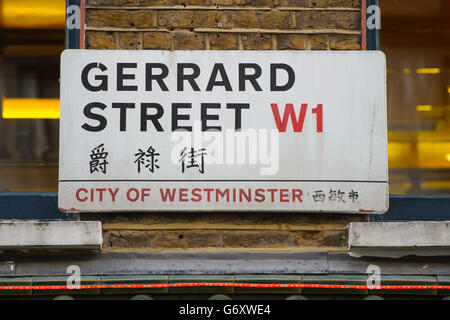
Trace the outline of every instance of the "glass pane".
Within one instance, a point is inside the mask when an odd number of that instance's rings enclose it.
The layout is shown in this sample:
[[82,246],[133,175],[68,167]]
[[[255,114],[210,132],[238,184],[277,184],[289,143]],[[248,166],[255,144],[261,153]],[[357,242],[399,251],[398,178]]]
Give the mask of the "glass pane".
[[388,112],[389,144],[390,194],[450,194],[450,73],[450,33],[449,0],[380,0],[381,16],[380,46],[387,58]]
[[[22,119],[10,118],[11,114],[6,114],[5,105],[9,104],[9,110],[26,113],[29,108],[37,108],[38,113],[42,113],[42,108],[48,101],[55,102],[59,97],[59,56],[64,47],[64,23],[55,27],[44,25],[37,19],[28,19],[24,29],[19,25],[9,25],[18,19],[13,19],[16,2],[2,0],[0,5],[7,6],[10,10],[0,10],[2,17],[2,25],[0,29],[0,91],[2,116],[0,118],[0,191],[57,191],[58,161],[58,142],[59,120],[55,119]],[[59,14],[64,22],[64,4]],[[47,1],[49,6],[53,4]]]

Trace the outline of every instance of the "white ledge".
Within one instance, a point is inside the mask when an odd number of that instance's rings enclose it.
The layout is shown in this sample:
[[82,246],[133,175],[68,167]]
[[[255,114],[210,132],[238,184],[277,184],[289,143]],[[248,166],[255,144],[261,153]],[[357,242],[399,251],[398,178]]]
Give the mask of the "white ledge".
[[101,250],[102,242],[102,233],[101,222],[95,221],[53,221],[49,222],[29,221],[0,221],[0,250],[53,250],[74,249]]
[[369,256],[390,257],[397,258],[408,255],[427,256],[437,256],[450,255],[450,221],[435,222],[421,221],[415,221],[413,222],[361,222],[349,224],[349,254],[354,257]]

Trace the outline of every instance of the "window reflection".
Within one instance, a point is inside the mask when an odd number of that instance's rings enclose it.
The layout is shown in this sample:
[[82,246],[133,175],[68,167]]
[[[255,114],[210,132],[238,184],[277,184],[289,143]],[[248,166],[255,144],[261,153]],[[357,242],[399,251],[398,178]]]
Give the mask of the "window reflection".
[[388,112],[389,143],[388,147],[390,174],[390,193],[395,194],[448,194],[450,190],[450,69],[450,31],[449,2],[445,0],[381,0],[382,23],[380,34],[380,45],[387,58]]
[[[59,56],[64,47],[64,16],[65,0],[43,0],[39,1],[23,0],[0,0],[0,96],[2,101],[9,99],[25,99],[19,101],[15,107],[23,110],[26,106],[20,101],[43,101],[42,98],[59,98]],[[57,191],[58,155],[58,137],[59,121],[46,119],[4,119],[3,111],[0,120],[0,191]]]

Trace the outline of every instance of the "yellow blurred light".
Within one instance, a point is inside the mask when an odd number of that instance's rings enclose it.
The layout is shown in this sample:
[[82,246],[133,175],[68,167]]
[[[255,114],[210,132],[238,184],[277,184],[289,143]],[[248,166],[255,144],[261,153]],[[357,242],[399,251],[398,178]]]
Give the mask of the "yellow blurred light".
[[60,104],[59,99],[45,99],[23,98],[4,98],[2,101],[2,117],[6,119],[20,119],[18,118],[27,119],[59,119],[60,115]]
[[418,159],[412,144],[408,142],[388,142],[388,162],[390,168],[409,168],[418,166]]
[[4,28],[35,29],[41,28],[54,29],[65,29],[65,12],[66,0],[0,0],[0,26]]
[[402,71],[404,74],[410,74],[411,72],[412,71],[408,68],[403,68]]
[[450,142],[442,141],[438,141],[434,142],[388,142],[388,159],[390,168],[409,168],[432,169],[450,169],[450,162],[447,158],[450,150]]
[[446,158],[446,154],[448,154],[450,150],[450,141],[437,141],[435,142],[420,142],[417,144],[418,162],[420,168],[431,169],[450,169],[450,162]]
[[431,111],[432,107],[431,105],[417,105],[416,108],[417,111],[422,111],[420,112],[427,111]]
[[421,182],[421,189],[435,189],[439,190],[450,189],[450,181],[445,181],[445,180],[443,181],[427,181]]
[[438,68],[418,68],[417,70],[416,68],[416,73],[419,74],[438,74],[440,73],[440,69]]
[[446,155],[446,160],[450,162],[450,153],[449,153],[447,154]]

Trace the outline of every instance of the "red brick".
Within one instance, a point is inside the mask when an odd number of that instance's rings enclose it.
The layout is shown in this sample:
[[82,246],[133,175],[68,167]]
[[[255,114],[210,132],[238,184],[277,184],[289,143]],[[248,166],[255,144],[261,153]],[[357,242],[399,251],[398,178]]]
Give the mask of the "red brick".
[[173,37],[174,49],[191,50],[196,50],[205,49],[205,38],[203,34],[199,34],[192,32],[186,32],[182,31],[180,32],[176,32]]
[[[323,8],[332,7],[341,7],[360,8],[361,4],[360,0],[311,0],[311,7],[319,7]],[[294,1],[296,0],[292,0],[290,1]]]
[[361,25],[360,16],[360,12],[348,11],[305,11],[301,12],[297,12],[296,17],[296,27],[299,29],[338,29],[355,30],[359,30]]
[[208,231],[198,230],[194,231],[190,230],[169,231],[165,230],[159,231],[150,231],[150,242],[152,248],[200,248],[217,247],[221,246],[220,235],[217,231]]
[[272,47],[272,35],[270,34],[248,33],[250,34],[243,34],[242,36],[242,40],[243,48],[247,50],[270,50]]
[[209,39],[210,49],[215,50],[233,50],[238,49],[238,35],[233,33],[218,33],[214,34],[210,34],[208,35]]
[[143,231],[133,231],[122,230],[118,231],[111,231],[107,233],[106,238],[104,236],[104,247],[121,248],[137,248],[150,247],[150,236],[149,232]]
[[207,28],[213,28],[217,27],[217,24],[223,20],[223,13],[219,11],[199,10],[160,10],[158,13],[158,26],[165,27],[170,29],[177,28],[189,28],[189,29],[198,27]]
[[156,12],[155,11],[145,10],[130,10],[128,14],[128,18],[130,22],[129,22],[132,27],[152,27],[153,25],[153,18],[156,14]]
[[90,31],[89,30],[86,34],[86,48],[89,49],[116,49],[116,34],[112,32]]
[[360,50],[361,48],[361,36],[359,35],[329,35],[330,39],[329,43],[330,49],[335,50]]
[[146,49],[158,49],[162,50],[171,48],[171,37],[170,33],[166,32],[147,32],[145,33],[144,34],[144,41],[143,48]]
[[86,12],[86,22],[89,27],[103,27],[107,26],[122,27],[128,27],[130,26],[127,20],[127,10],[106,10],[88,9]]
[[328,48],[328,36],[324,34],[321,34],[317,35],[311,35],[309,39],[310,45],[310,49],[313,50],[327,50]]
[[279,0],[279,5],[282,7],[309,7],[310,0]]
[[167,5],[173,6],[180,5],[184,6],[193,5],[202,6],[206,6],[211,4],[211,1],[209,0],[167,0]]
[[223,26],[225,28],[266,28],[270,29],[275,28],[294,28],[294,23],[292,17],[292,13],[284,11],[266,11],[235,10],[231,11],[226,11],[227,18]]
[[131,32],[123,32],[119,34],[119,45],[121,49],[130,50],[139,48],[141,44],[139,39],[139,35],[137,33]]
[[137,1],[137,5],[154,6],[163,6],[168,5],[168,0],[135,0]]
[[243,6],[262,7],[270,7],[274,4],[272,0],[211,0],[213,5],[222,6]]
[[312,246],[317,247],[334,247],[341,248],[346,247],[347,241],[346,230],[340,231],[297,231],[293,232],[293,245],[300,247],[308,247]]
[[91,6],[103,6],[112,5],[110,6],[117,5],[132,5],[136,4],[136,0],[87,0],[86,3],[86,5]]
[[281,50],[287,49],[290,50],[303,50],[307,49],[307,46],[308,36],[303,34],[278,34],[277,37],[277,48]]
[[264,248],[271,247],[289,247],[291,240],[291,233],[284,231],[241,231],[235,230],[237,231],[224,231],[222,237],[223,235],[223,244],[225,248],[234,248],[239,247],[243,248],[254,247],[260,247]]
[[149,27],[153,26],[153,17],[156,12],[149,10],[106,10],[88,9],[87,12],[86,19],[88,26],[93,27],[119,27],[123,28],[144,27]]

